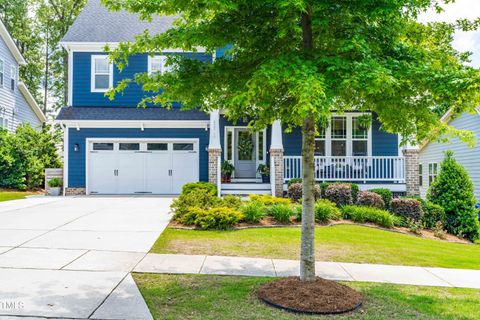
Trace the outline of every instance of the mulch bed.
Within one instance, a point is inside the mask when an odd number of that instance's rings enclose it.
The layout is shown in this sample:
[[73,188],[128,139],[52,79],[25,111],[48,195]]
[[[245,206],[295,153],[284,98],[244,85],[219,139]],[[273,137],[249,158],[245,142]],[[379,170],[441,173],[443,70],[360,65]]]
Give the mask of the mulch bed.
[[299,277],[290,277],[270,282],[263,285],[257,290],[257,294],[260,300],[269,305],[291,312],[309,314],[338,314],[352,311],[361,307],[363,299],[362,295],[349,287],[336,282],[317,277],[315,281],[306,282],[301,281]]

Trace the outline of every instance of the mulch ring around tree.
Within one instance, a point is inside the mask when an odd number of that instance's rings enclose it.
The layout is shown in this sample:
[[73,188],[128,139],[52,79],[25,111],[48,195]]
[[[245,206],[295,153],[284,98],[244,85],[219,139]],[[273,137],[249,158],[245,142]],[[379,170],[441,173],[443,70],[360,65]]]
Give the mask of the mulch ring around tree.
[[299,277],[290,277],[270,282],[258,287],[257,294],[260,300],[267,304],[287,311],[306,314],[338,314],[353,311],[361,307],[363,300],[362,295],[349,287],[336,282],[317,277],[314,281],[301,281]]

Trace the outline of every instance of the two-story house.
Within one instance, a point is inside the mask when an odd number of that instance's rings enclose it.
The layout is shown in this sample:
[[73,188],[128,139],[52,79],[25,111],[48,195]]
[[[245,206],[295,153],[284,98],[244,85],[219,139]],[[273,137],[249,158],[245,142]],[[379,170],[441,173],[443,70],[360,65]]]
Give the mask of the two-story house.
[[26,64],[25,60],[2,21],[0,19],[0,128],[6,129],[12,133],[21,123],[29,123],[35,128],[39,128],[46,120],[45,116],[26,86],[19,79],[19,67]]
[[[123,78],[132,78],[136,73],[166,72],[165,56],[173,54],[184,55],[210,64],[223,55],[221,49],[213,53],[200,49],[196,52],[183,52],[174,48],[154,55],[140,54],[130,57],[128,66],[120,73],[110,62],[104,50],[106,44],[114,48],[119,42],[134,41],[135,36],[147,29],[153,34],[163,32],[173,27],[173,17],[155,17],[152,22],[140,21],[137,15],[125,12],[111,12],[99,4],[101,0],[90,0],[62,40],[62,44],[69,54],[69,105],[62,109],[56,120],[65,127],[65,194],[178,194],[185,183],[195,181],[209,181],[216,184],[222,194],[232,193],[243,194],[254,192],[282,194],[288,180],[301,176],[301,132],[299,128],[290,133],[285,133],[279,120],[263,131],[252,134],[243,122],[232,123],[223,116],[222,109],[207,114],[199,110],[182,111],[179,105],[169,110],[158,107],[136,108],[140,99],[149,93],[143,92],[140,86],[133,84],[112,101],[105,97],[105,92]],[[374,114],[370,126],[364,128],[357,119],[362,113],[351,112],[333,116],[328,129],[316,138],[316,159],[315,176],[318,181],[346,181],[359,183],[362,189],[386,187],[396,192],[418,193],[418,187],[406,177],[418,177],[418,151],[405,158],[397,135],[382,131]],[[232,183],[222,183],[220,179],[220,163],[227,160],[235,166]],[[259,164],[269,164],[271,168],[271,183],[263,184],[256,170]],[[415,163],[416,174],[405,175],[408,161]]]

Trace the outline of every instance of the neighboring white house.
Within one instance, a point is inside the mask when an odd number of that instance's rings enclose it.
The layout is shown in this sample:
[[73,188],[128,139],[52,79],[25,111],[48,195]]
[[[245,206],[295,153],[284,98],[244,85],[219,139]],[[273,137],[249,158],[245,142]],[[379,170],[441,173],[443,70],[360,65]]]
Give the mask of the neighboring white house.
[[[449,143],[428,142],[420,148],[420,190],[422,197],[425,197],[429,186],[439,173],[440,169],[440,164],[444,157],[445,151],[450,150],[454,152],[454,156],[458,163],[465,167],[474,184],[476,200],[480,200],[480,146],[478,142],[473,148],[462,142],[457,138],[453,138]],[[443,121],[447,121],[450,125],[457,129],[462,129],[472,131],[479,140],[480,138],[480,106],[475,113],[464,113],[453,119],[450,119],[450,112],[447,112],[442,118]]]
[[26,62],[6,28],[0,19],[0,128],[5,128],[12,133],[21,123],[30,123],[33,127],[37,128],[46,121],[45,116],[41,110],[26,86],[19,79],[19,66],[25,65]]

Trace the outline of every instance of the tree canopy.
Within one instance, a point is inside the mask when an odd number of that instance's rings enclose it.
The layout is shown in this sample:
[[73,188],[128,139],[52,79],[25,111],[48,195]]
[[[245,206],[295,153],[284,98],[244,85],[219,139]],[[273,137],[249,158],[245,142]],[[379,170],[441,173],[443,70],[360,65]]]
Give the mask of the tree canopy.
[[[433,5],[440,6],[441,1],[419,0],[346,1],[342,0],[310,1],[295,0],[245,1],[185,1],[165,0],[153,2],[145,0],[102,0],[113,9],[122,9],[140,13],[146,20],[153,15],[177,15],[175,27],[162,34],[152,35],[147,31],[130,44],[123,44],[111,54],[121,68],[128,64],[128,56],[142,52],[156,53],[169,48],[180,48],[188,51],[201,47],[212,53],[219,48],[227,48],[226,55],[208,64],[178,56],[168,59],[178,67],[170,74],[148,76],[144,74],[136,75],[135,80],[153,93],[142,102],[167,106],[173,101],[182,101],[184,108],[224,108],[233,119],[249,116],[254,126],[263,127],[277,118],[290,127],[301,125],[301,119],[312,114],[319,120],[328,116],[331,111],[370,110],[377,114],[384,130],[422,141],[433,132],[437,135],[445,133],[454,134],[471,141],[471,134],[453,129],[439,122],[435,107],[453,108],[456,113],[471,111],[480,104],[479,71],[466,65],[470,54],[457,52],[452,46],[453,34],[457,28],[469,28],[474,25],[465,21],[454,24],[440,23],[421,24],[416,21],[417,14]],[[311,19],[313,43],[306,58],[302,40],[301,14],[311,7]],[[118,84],[116,92],[122,91],[128,85],[129,79]]]

